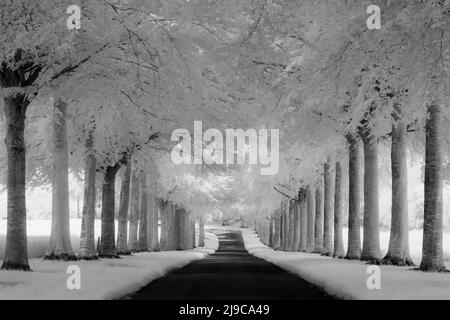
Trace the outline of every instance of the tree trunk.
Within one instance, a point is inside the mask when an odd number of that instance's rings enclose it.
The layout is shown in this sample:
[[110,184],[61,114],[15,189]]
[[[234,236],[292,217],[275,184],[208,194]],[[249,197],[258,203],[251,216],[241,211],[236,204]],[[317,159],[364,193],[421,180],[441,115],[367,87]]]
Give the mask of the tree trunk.
[[168,201],[160,199],[159,204],[159,209],[161,217],[161,233],[160,244],[161,250],[163,250],[167,251],[168,249],[168,217],[169,205]]
[[95,214],[96,192],[96,159],[92,149],[93,145],[93,137],[91,133],[86,142],[86,152],[84,180],[84,195],[83,202],[82,221],[80,241],[80,245],[79,258],[89,260],[96,259],[98,258],[95,246]]
[[204,247],[205,245],[205,241],[204,224],[204,218],[201,216],[199,219],[199,247]]
[[274,240],[274,217],[271,216],[269,222],[269,233],[268,235],[269,247],[273,248]]
[[143,170],[141,173],[141,195],[140,208],[139,225],[138,246],[138,250],[142,252],[144,251],[148,251],[147,234],[147,228],[148,206],[148,200],[147,179],[147,175]]
[[188,214],[186,210],[184,210],[182,216],[182,222],[181,226],[182,240],[181,238],[182,244],[182,250],[188,250],[189,246],[189,236],[190,232],[189,219]]
[[280,241],[279,250],[284,250],[284,238],[285,218],[283,212],[282,206],[282,202],[281,201],[280,208]]
[[333,253],[333,221],[334,217],[333,208],[333,195],[332,174],[332,170],[330,167],[330,160],[328,159],[324,166],[324,218],[323,247],[322,254],[330,257]]
[[128,247],[132,252],[138,251],[138,229],[140,209],[140,181],[138,172],[134,172],[131,177],[131,187],[130,210],[130,215]]
[[6,124],[6,134],[5,141],[7,156],[7,228],[5,257],[2,265],[2,269],[31,271],[28,261],[27,250],[26,217],[25,186],[25,151],[24,134],[26,110],[30,102],[25,96],[21,95],[4,97],[4,108]]
[[273,249],[275,250],[279,250],[280,248],[280,230],[281,228],[280,211],[281,210],[277,209],[274,212],[274,238]]
[[288,207],[288,200],[284,200],[282,203],[282,211],[284,223],[283,238],[283,251],[288,251],[288,244],[289,230],[289,226],[290,220],[289,222]]
[[407,165],[406,132],[406,126],[401,117],[401,110],[399,105],[396,105],[393,116],[393,120],[397,122],[392,125],[391,161],[392,183],[392,197],[391,220],[391,225],[389,247],[388,251],[382,262],[388,264],[404,266],[406,265],[410,266],[414,265],[410,257],[409,244],[408,210],[407,181]]
[[115,245],[115,222],[114,218],[115,206],[115,178],[121,164],[117,163],[113,166],[107,166],[102,188],[102,200],[101,223],[101,236],[99,257],[104,258],[118,258]]
[[196,247],[195,240],[195,234],[196,236],[195,229],[195,221],[194,217],[192,217],[191,222],[191,245],[190,249],[194,249]]
[[307,233],[306,252],[310,253],[314,251],[315,233],[315,195],[309,186],[307,189]]
[[425,157],[424,212],[423,242],[422,259],[420,266],[420,270],[427,271],[439,272],[446,270],[443,257],[443,213],[442,190],[442,165],[441,142],[442,137],[441,118],[441,109],[439,100],[432,100],[428,106],[428,118],[426,122],[426,153]]
[[182,242],[183,238],[181,233],[182,225],[182,216],[184,208],[176,207],[175,210],[175,215],[174,234],[175,245],[174,249],[177,250],[183,250],[182,247]]
[[336,174],[335,181],[335,190],[334,213],[334,247],[333,258],[344,258],[345,254],[343,243],[343,232],[342,227],[343,229],[342,212],[342,170],[340,162],[336,162],[335,167]]
[[118,254],[129,255],[131,252],[128,247],[127,241],[128,235],[128,216],[130,193],[131,167],[131,162],[129,158],[126,164],[121,187],[120,198],[119,210],[118,215],[118,225],[117,248]]
[[168,213],[168,236],[167,234],[168,240],[168,250],[175,250],[175,205],[171,203],[169,204]]
[[158,207],[156,203],[156,199],[151,193],[148,197],[148,203],[149,211],[147,227],[147,240],[149,248],[152,251],[159,251],[158,230]]
[[300,249],[301,230],[300,205],[299,201],[297,201],[291,200],[293,208],[294,214],[295,235],[294,240],[294,250],[292,251],[299,251]]
[[361,255],[360,216],[360,163],[359,140],[357,135],[353,134],[347,134],[347,140],[349,144],[349,202],[348,225],[348,249],[345,259],[360,259]]
[[295,222],[295,217],[294,206],[295,204],[293,200],[289,200],[288,204],[289,224],[289,231],[288,246],[288,250],[286,251],[295,251],[294,249],[295,229],[296,229]]
[[49,247],[45,257],[46,259],[69,260],[77,260],[73,252],[70,237],[70,222],[69,199],[68,172],[68,154],[67,133],[66,118],[67,104],[60,100],[55,100],[52,112],[52,151],[53,155],[52,164],[52,214],[51,233]]
[[323,231],[324,217],[323,215],[324,211],[323,206],[323,202],[322,185],[320,184],[317,188],[315,192],[315,221],[314,219],[315,224],[314,229],[315,229],[314,234],[315,238],[314,243],[314,253],[322,253],[323,249]]
[[376,138],[372,136],[370,129],[361,129],[360,133],[364,146],[364,218],[363,225],[364,229],[363,238],[363,244],[361,256],[361,260],[369,261],[371,263],[380,263],[381,256],[379,234],[379,222],[378,169],[378,142]]
[[306,251],[307,239],[307,204],[306,197],[307,199],[306,189],[302,189],[301,194],[299,205],[300,205],[299,212],[300,210],[300,240],[299,251],[304,252]]

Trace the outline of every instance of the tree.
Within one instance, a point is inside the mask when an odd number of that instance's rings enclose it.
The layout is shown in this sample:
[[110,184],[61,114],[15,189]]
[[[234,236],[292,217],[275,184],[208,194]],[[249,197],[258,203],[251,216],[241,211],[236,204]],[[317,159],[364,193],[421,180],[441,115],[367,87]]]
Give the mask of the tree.
[[342,212],[342,169],[340,161],[336,161],[335,168],[335,186],[334,209],[334,247],[333,258],[343,258],[345,255],[343,244],[343,232],[342,227],[343,229]]
[[67,104],[60,100],[55,100],[52,116],[52,126],[53,136],[52,134],[53,156],[52,203],[52,224],[49,248],[45,258],[49,259],[76,260],[72,250],[70,235],[69,196],[68,173],[68,148],[67,137],[66,114]]
[[323,247],[322,254],[330,257],[333,253],[333,235],[333,199],[332,170],[330,166],[330,160],[328,159],[324,166],[324,216]]
[[159,202],[159,210],[161,217],[161,235],[160,242],[161,250],[166,250],[164,251],[170,250],[169,247],[168,232],[169,234],[168,218],[169,212],[169,201],[160,199],[158,202]]
[[147,234],[148,238],[147,241],[149,246],[149,250],[154,251],[159,251],[159,247],[158,216],[158,211],[157,200],[153,194],[149,194],[148,207],[149,205],[149,212],[147,228]]
[[300,247],[301,233],[301,221],[300,208],[300,204],[298,200],[291,200],[290,202],[292,203],[294,214],[294,222],[293,222],[295,230],[294,239],[293,251],[299,251]]
[[379,263],[381,257],[379,233],[379,229],[378,178],[378,141],[371,133],[370,128],[361,128],[360,133],[364,146],[364,220],[363,224],[364,228],[363,243],[361,256],[361,260],[365,260],[374,263]]
[[145,171],[140,172],[141,179],[140,177],[141,185],[141,196],[140,207],[139,226],[138,247],[138,251],[148,251],[147,235],[147,231],[148,225],[147,227],[148,209],[148,198],[147,179],[147,175]]
[[120,201],[118,215],[118,224],[117,247],[117,253],[120,255],[127,255],[131,253],[129,249],[127,244],[128,236],[128,215],[130,199],[130,192],[131,170],[131,160],[129,159],[124,167],[124,170],[120,194]]
[[315,194],[312,189],[311,186],[308,186],[307,191],[307,233],[306,252],[314,252],[315,230],[315,215],[316,211],[315,204]]
[[308,212],[307,203],[307,192],[305,188],[302,188],[299,193],[299,198],[300,226],[300,240],[299,251],[305,252],[307,248],[307,216]]
[[94,232],[95,214],[96,192],[96,161],[93,149],[93,137],[90,133],[86,142],[85,170],[84,181],[84,195],[83,202],[82,221],[80,241],[80,247],[79,258],[88,260],[97,259],[98,257],[95,248],[95,236]]
[[315,233],[314,248],[314,253],[322,253],[323,247],[323,212],[323,207],[322,203],[323,203],[322,189],[321,187],[322,185],[321,182],[315,191],[315,224],[314,229],[315,227],[314,235]]
[[436,99],[429,101],[428,108],[429,117],[426,123],[426,146],[425,169],[425,191],[424,216],[423,239],[422,260],[419,268],[424,271],[443,271],[446,269],[444,264],[442,242],[442,225],[443,221],[442,212],[442,169],[441,165],[442,161],[441,144],[441,130],[440,126],[441,118],[441,110],[440,101]]
[[289,217],[289,228],[288,233],[289,231],[288,238],[288,247],[287,251],[295,251],[294,244],[296,230],[296,226],[295,207],[294,209],[295,204],[294,201],[290,200],[287,205],[287,209]]
[[[30,271],[27,254],[26,219],[25,190],[25,149],[24,138],[25,116],[26,110],[30,102],[24,94],[17,94],[4,98],[4,109],[7,129],[5,140],[8,164],[7,169],[7,196],[8,200],[7,217],[7,231],[5,257],[2,265],[2,269],[10,270],[8,269]],[[20,81],[22,70],[9,70],[2,66],[1,73],[1,82],[2,88],[14,85]],[[6,73],[9,79],[16,79],[10,83],[6,81]]]
[[200,247],[204,247],[205,245],[205,241],[204,224],[204,220],[203,216],[200,216],[199,221],[199,242],[198,246]]
[[353,134],[347,134],[348,147],[349,153],[348,173],[349,177],[349,195],[348,234],[348,249],[345,259],[354,259],[359,260],[361,255],[360,223],[360,163],[359,140],[357,135]]
[[115,222],[114,218],[115,204],[115,181],[116,175],[120,167],[120,163],[117,163],[111,166],[107,166],[104,177],[104,181],[102,185],[102,200],[101,223],[101,237],[99,249],[99,257],[104,258],[118,258],[118,256],[115,244]]
[[131,176],[131,188],[130,211],[129,235],[128,244],[128,248],[133,252],[138,251],[138,227],[139,223],[140,203],[140,178],[136,169]]
[[403,266],[406,265],[410,266],[415,265],[411,259],[409,249],[408,205],[407,160],[406,138],[407,128],[401,113],[401,106],[395,105],[393,113],[394,122],[392,126],[391,161],[392,183],[392,201],[391,224],[391,229],[388,253],[383,259],[383,263]]

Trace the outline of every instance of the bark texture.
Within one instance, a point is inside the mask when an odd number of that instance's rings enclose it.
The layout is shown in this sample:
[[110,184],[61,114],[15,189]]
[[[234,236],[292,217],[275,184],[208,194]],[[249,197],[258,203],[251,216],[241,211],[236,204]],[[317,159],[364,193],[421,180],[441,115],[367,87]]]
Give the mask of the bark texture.
[[274,250],[278,250],[280,249],[281,223],[280,209],[276,209],[274,212],[274,239],[273,248]]
[[148,212],[147,235],[147,239],[149,250],[154,251],[159,251],[158,218],[158,208],[155,195],[149,194],[148,197]]
[[204,247],[205,245],[205,241],[204,224],[204,218],[201,216],[199,219],[199,247]]
[[288,244],[289,230],[289,226],[290,220],[289,222],[288,205],[288,200],[284,200],[282,203],[282,211],[284,224],[283,237],[283,251],[288,251]]
[[322,184],[321,184],[316,188],[315,195],[315,227],[314,225],[315,230],[314,234],[315,238],[314,245],[314,252],[317,253],[322,253],[323,249],[323,226],[324,222],[323,211],[323,201]]
[[359,260],[361,256],[360,215],[360,190],[361,186],[360,179],[360,162],[359,139],[356,134],[347,134],[347,140],[349,147],[349,162],[348,166],[349,182],[349,201],[348,224],[348,249],[345,259],[354,259]]
[[306,189],[301,189],[299,196],[300,200],[299,202],[300,210],[300,240],[299,251],[304,252],[306,251],[307,239],[307,193]]
[[407,169],[406,126],[401,117],[401,108],[397,105],[394,110],[393,117],[394,123],[392,127],[391,160],[392,186],[392,198],[391,221],[391,225],[389,247],[387,254],[383,259],[383,263],[403,266],[407,265],[412,266],[414,264],[410,257],[409,242],[408,211],[408,196]]
[[118,254],[127,255],[131,253],[128,247],[127,241],[128,235],[128,217],[130,193],[131,169],[131,162],[132,161],[128,160],[125,165],[124,170],[121,188],[120,197],[120,201],[118,215],[118,227],[117,246],[117,250]]
[[446,270],[443,257],[443,214],[442,191],[442,174],[441,127],[441,110],[440,101],[432,100],[428,106],[428,118],[426,122],[426,144],[425,167],[425,183],[424,216],[423,239],[422,260],[419,268],[424,271],[429,271],[438,272]]
[[138,248],[138,251],[148,251],[147,234],[147,228],[148,206],[148,199],[147,180],[147,176],[145,172],[141,172],[140,176],[141,188],[141,194],[139,222]]
[[168,247],[168,217],[169,205],[168,201],[160,199],[159,202],[159,209],[161,216],[161,231],[160,246],[161,250],[165,250],[165,251],[169,250]]
[[131,178],[131,183],[130,206],[130,215],[129,232],[128,247],[130,251],[134,252],[138,250],[138,229],[140,209],[140,181],[138,172],[133,172]]
[[340,162],[336,162],[335,167],[335,171],[336,175],[335,178],[335,190],[334,213],[334,246],[333,257],[338,258],[342,258],[345,256],[345,252],[343,244],[343,231],[342,208],[342,168]]
[[92,149],[93,143],[93,136],[90,134],[86,142],[86,151],[84,181],[84,193],[82,215],[82,221],[80,241],[80,245],[79,258],[89,260],[96,259],[98,258],[95,245],[95,229],[94,225],[95,221],[96,185],[96,159]]
[[68,154],[67,131],[66,119],[67,109],[67,104],[59,99],[54,102],[52,113],[52,193],[52,217],[50,241],[49,247],[45,257],[46,259],[69,260],[76,260],[76,256],[73,253],[70,236],[69,190],[68,179]]
[[289,230],[288,247],[288,251],[295,251],[294,248],[294,244],[296,229],[296,225],[294,208],[295,204],[294,201],[290,200],[287,205],[288,205],[289,222]]
[[333,195],[332,174],[332,170],[330,166],[330,159],[324,165],[324,222],[323,243],[323,247],[322,254],[330,257],[333,253],[333,221],[334,217],[333,206],[333,201],[334,193]]
[[363,225],[364,229],[363,238],[363,244],[361,256],[361,260],[367,261],[371,263],[379,264],[381,257],[379,234],[379,205],[378,176],[378,143],[377,139],[373,137],[370,130],[366,128],[361,128],[360,133],[364,146],[364,218]]
[[308,186],[307,191],[307,233],[306,252],[313,252],[314,250],[315,234],[315,195],[313,191]]
[[7,156],[7,230],[5,255],[1,269],[6,269],[30,271],[28,260],[27,251],[26,218],[25,187],[25,145],[24,138],[25,118],[26,110],[30,102],[24,95],[4,97],[4,107],[6,132],[5,141]]
[[118,258],[118,256],[115,245],[115,222],[114,218],[115,204],[115,179],[121,164],[117,163],[113,166],[107,166],[102,189],[102,200],[101,223],[101,237],[99,249],[99,257],[106,258]]
[[299,251],[300,247],[301,231],[300,210],[299,201],[297,201],[291,200],[292,206],[293,206],[294,216],[295,235],[294,236],[294,251]]

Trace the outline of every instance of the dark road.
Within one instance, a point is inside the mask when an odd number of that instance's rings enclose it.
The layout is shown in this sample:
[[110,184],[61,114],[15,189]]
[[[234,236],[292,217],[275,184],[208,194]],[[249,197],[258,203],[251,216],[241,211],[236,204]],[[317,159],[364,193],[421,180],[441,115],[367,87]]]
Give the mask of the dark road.
[[250,255],[244,248],[240,232],[217,232],[220,241],[218,250],[205,258],[190,263],[184,267],[173,271],[149,284],[125,299],[163,300],[193,300],[197,299],[208,300],[220,300],[224,299],[235,300],[261,300],[265,299],[282,300],[315,300],[332,299],[319,289],[298,277],[268,262]]

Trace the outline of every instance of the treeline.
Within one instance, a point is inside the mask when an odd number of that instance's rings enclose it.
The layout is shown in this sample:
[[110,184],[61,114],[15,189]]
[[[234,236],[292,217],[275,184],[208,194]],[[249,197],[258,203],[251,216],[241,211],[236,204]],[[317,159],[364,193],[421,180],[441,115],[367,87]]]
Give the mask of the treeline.
[[[378,176],[378,139],[374,138],[369,129],[362,127],[358,134],[347,134],[348,158],[348,199],[343,199],[342,174],[343,161],[329,157],[325,162],[317,180],[310,184],[302,186],[295,197],[285,197],[280,206],[269,219],[265,219],[257,222],[257,230],[264,242],[277,250],[309,252],[340,258],[363,260],[370,263],[406,266],[414,266],[409,250],[407,162],[407,148],[406,143],[407,127],[398,113],[397,119],[392,126],[391,140],[391,158],[392,200],[390,238],[388,252],[383,257],[380,247]],[[443,255],[442,151],[442,137],[440,104],[433,102],[428,105],[429,116],[426,122],[424,201],[424,219],[422,260],[419,268],[424,271],[445,271]],[[348,202],[348,236],[347,253],[343,250],[343,200]],[[364,162],[364,179],[360,179],[360,161]],[[363,203],[363,222],[361,227],[360,214]],[[363,143],[363,157],[360,153],[360,143]],[[363,239],[359,234],[363,227]],[[361,199],[361,188],[363,188],[363,198]]]

